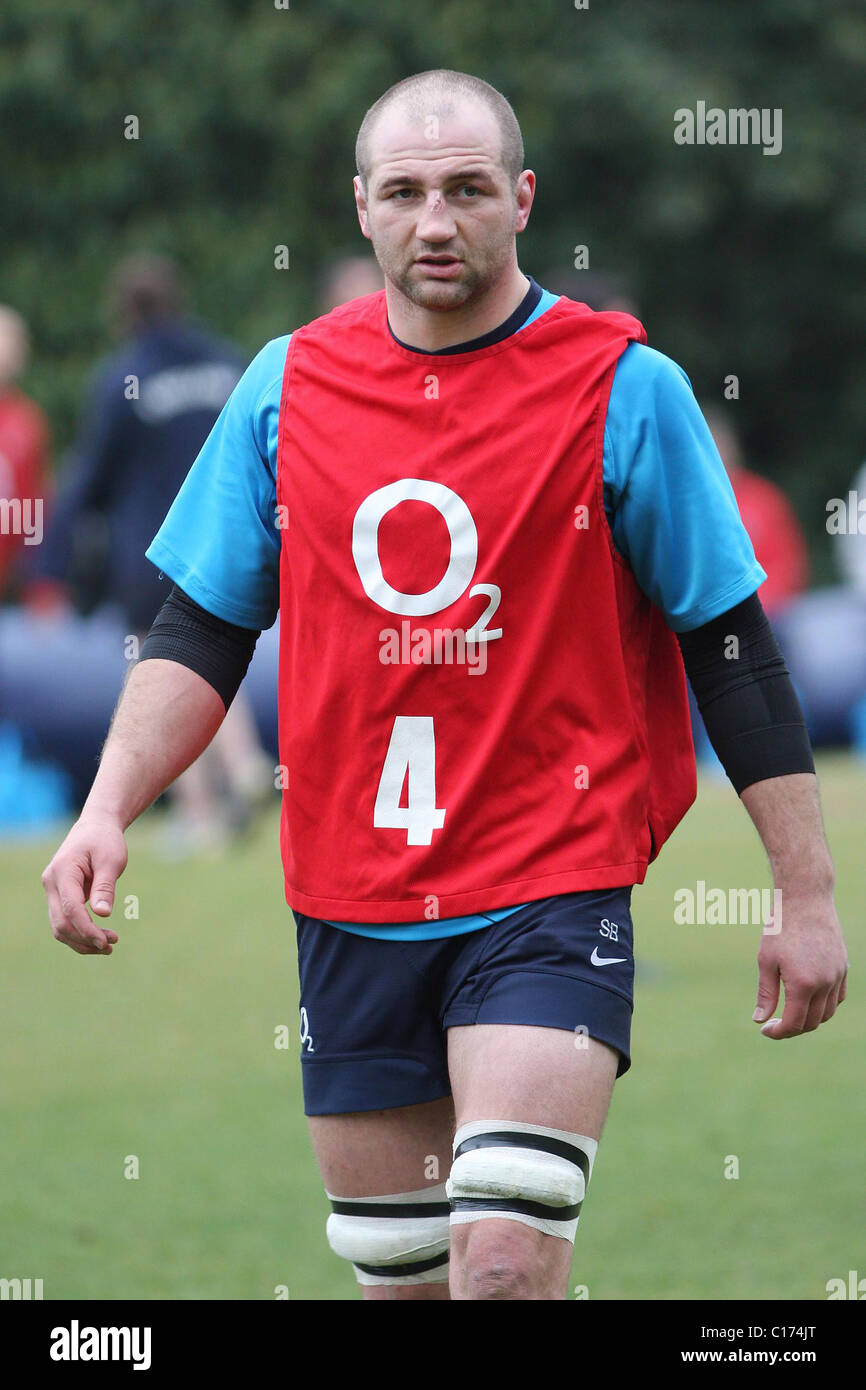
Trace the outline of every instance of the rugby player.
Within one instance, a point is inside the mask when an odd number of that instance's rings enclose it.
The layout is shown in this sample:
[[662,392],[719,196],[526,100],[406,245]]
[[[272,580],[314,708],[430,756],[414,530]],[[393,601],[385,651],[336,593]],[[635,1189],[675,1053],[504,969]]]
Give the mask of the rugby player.
[[259,632],[281,615],[279,704],[285,894],[297,920],[305,1109],[331,1210],[326,1233],[334,1253],[352,1263],[366,1299],[563,1299],[576,1229],[616,1077],[628,1070],[633,971],[631,893],[695,797],[696,783],[685,688],[688,673],[715,748],[762,839],[784,907],[782,930],[761,933],[756,1019],[769,1039],[791,1039],[830,1019],[844,995],[847,966],[809,741],[795,693],[756,592],[763,580],[722,464],[682,369],[649,346],[638,320],[551,295],[519,269],[515,250],[536,193],[513,110],[495,89],[469,75],[439,69],[398,82],[366,112],[357,140],[356,211],[385,276],[385,289],[340,307],[262,348],[231,397],[146,554],[174,583],[125,686],[88,801],[43,876],[54,936],[81,954],[110,954],[118,934],[89,916],[106,917],[127,858],[124,830],[212,739],[243,677]]

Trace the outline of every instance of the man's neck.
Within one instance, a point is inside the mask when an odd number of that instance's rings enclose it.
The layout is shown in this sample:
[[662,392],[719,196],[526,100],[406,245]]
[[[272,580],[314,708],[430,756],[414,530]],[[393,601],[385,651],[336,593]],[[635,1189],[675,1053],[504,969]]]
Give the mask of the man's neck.
[[448,311],[434,311],[415,304],[386,280],[385,290],[389,325],[394,336],[400,341],[419,350],[432,352],[480,337],[494,330],[514,313],[529,291],[530,282],[515,263],[511,272],[494,286],[480,303],[473,301]]

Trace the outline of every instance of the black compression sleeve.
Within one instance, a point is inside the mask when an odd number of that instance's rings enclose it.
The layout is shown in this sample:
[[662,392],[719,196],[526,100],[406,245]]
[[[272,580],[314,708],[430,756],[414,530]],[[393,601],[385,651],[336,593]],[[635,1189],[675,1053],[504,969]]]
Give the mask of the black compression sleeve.
[[757,594],[753,595],[707,624],[678,636],[685,668],[712,744],[738,794],[757,781],[793,773],[814,772],[814,761],[803,713],[784,660]]
[[199,674],[217,691],[228,711],[249,666],[260,632],[231,624],[202,608],[175,584],[158,614],[141,648],[140,660],[160,658],[176,661]]

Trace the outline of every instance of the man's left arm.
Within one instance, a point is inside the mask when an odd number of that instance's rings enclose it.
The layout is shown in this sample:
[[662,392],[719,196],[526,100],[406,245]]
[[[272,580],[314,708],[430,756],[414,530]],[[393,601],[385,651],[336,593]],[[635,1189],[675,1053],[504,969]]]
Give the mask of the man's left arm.
[[[753,1017],[767,1037],[783,1039],[811,1031],[830,1018],[845,995],[848,958],[833,898],[834,870],[823,827],[817,778],[802,710],[781,653],[757,595],[702,626],[678,636],[686,670],[714,748],[757,829],[769,859],[774,881],[774,917],[764,930],[758,955],[759,977],[757,1004]],[[781,984],[786,992],[782,1019],[771,1017],[779,1001]]]
[[[811,1031],[830,1019],[846,995],[848,957],[833,898],[834,870],[823,829],[817,778],[813,773],[798,773],[757,782],[741,791],[741,798],[756,827],[767,852],[781,909],[781,921],[773,919],[773,931],[764,933],[758,955],[759,981],[754,1020],[763,1024],[762,1033],[777,1040]],[[771,1017],[778,1003],[782,981],[786,989],[782,1020]]]
[[[688,676],[715,751],[758,830],[769,857],[776,888],[781,891],[782,919],[763,934],[759,954],[758,1006],[754,1016],[769,1037],[784,1039],[812,1029],[830,1017],[845,994],[847,954],[833,903],[833,867],[823,831],[813,757],[802,709],[756,590],[767,574],[757,562],[720,455],[683,371],[675,362],[643,344],[631,343],[618,362],[610,397],[604,435],[604,500],[616,548],[629,561],[642,590],[659,606],[678,638]],[[783,984],[786,1004],[781,1020],[770,1020]]]

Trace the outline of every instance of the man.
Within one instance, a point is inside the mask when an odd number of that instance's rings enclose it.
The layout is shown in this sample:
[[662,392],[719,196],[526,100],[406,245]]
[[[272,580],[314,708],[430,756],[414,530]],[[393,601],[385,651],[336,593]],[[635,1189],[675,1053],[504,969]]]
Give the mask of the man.
[[771,622],[809,587],[809,564],[807,543],[795,511],[782,488],[746,466],[738,433],[730,412],[712,406],[704,414],[730,480],[739,511],[760,563],[768,575],[761,594],[762,605]]
[[[159,571],[145,561],[144,551],[189,469],[189,463],[212,428],[242,369],[237,351],[188,316],[185,288],[178,267],[165,256],[131,255],[116,266],[108,287],[108,319],[120,345],[98,371],[70,469],[61,491],[39,565],[43,586],[55,585],[54,607],[69,603],[66,587],[80,535],[95,515],[104,518],[108,552],[105,585],[107,596],[121,611],[129,635],[144,637],[165,595]],[[212,748],[179,779],[171,792],[176,808],[161,844],[171,858],[189,852],[221,850],[235,829],[246,825],[268,791],[269,762],[260,745],[252,713],[243,695],[237,699]]]
[[[695,796],[694,767],[677,628],[719,752],[761,835],[785,904],[784,931],[762,937],[757,1019],[769,1020],[785,982],[785,1012],[764,1026],[768,1037],[790,1038],[830,1018],[845,990],[846,964],[808,739],[755,591],[762,579],[721,465],[682,372],[644,345],[639,323],[548,295],[519,271],[514,238],[527,224],[535,187],[513,111],[500,93],[469,75],[436,70],[397,83],[367,112],[357,140],[356,210],[386,278],[386,291],[347,305],[266,347],[245,374],[148,553],[177,585],[163,622],[173,648],[153,634],[128,682],[85,810],[44,874],[54,935],[81,954],[110,953],[118,936],[87,913],[107,914],[126,856],[123,830],[215,733],[261,628],[281,609],[281,756],[285,777],[282,843],[287,898],[298,920],[304,1105],[332,1211],[327,1230],[333,1250],[353,1263],[366,1298],[448,1298],[465,1299],[560,1299],[565,1297],[574,1233],[616,1076],[628,1069],[632,974],[631,889]],[[727,633],[741,638],[736,674],[722,656]],[[184,643],[173,608],[191,625]]]
[[242,364],[234,347],[205,330],[187,315],[185,288],[175,263],[158,255],[135,255],[120,261],[110,277],[107,296],[107,318],[118,345],[95,372],[72,457],[62,484],[44,549],[41,571],[46,580],[67,584],[74,545],[83,521],[96,513],[105,518],[108,536],[106,588],[109,599],[121,608],[130,632],[147,631],[165,595],[157,570],[144,561],[144,551],[165,514],[167,500],[174,497],[240,374]]

